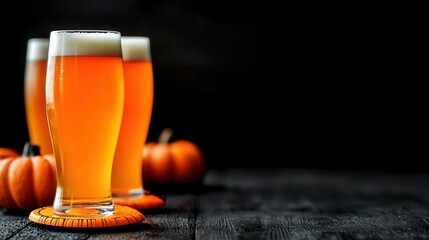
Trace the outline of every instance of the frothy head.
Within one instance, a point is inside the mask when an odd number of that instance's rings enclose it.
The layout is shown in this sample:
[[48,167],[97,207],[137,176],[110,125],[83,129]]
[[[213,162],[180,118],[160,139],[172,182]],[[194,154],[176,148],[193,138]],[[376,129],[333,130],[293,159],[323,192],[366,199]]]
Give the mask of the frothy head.
[[45,60],[48,58],[49,40],[48,38],[30,38],[27,42],[27,47],[26,60],[32,61],[41,60]]
[[148,37],[134,36],[122,36],[121,40],[122,48],[123,59],[124,61],[131,60],[145,60],[150,61],[151,59],[150,46],[150,40]]
[[103,30],[61,30],[57,31],[51,31],[50,38],[49,56],[77,56],[81,55],[88,56],[122,56],[120,40],[121,35],[120,32]]

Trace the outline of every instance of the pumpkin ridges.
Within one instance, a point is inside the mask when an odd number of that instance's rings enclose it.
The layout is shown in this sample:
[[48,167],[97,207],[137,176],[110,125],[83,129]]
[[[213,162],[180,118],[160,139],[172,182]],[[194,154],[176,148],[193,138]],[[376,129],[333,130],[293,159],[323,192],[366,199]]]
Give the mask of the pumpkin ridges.
[[46,154],[42,156],[50,163],[54,170],[56,170],[56,162],[54,154],[50,153],[52,154]]
[[52,184],[52,179],[56,179],[56,173],[54,172],[54,168],[48,160],[40,156],[36,156],[31,158],[33,166],[33,179],[34,177],[33,183],[38,185],[34,185],[33,190],[34,188],[35,198],[38,206],[46,206],[52,204],[55,196],[56,185]]
[[172,161],[173,165],[174,165],[172,173],[174,181],[171,182],[183,183],[190,182],[191,182],[193,173],[190,165],[188,159],[182,154],[181,150],[177,151],[177,149],[171,149],[170,147]]
[[149,184],[153,181],[151,174],[152,174],[151,167],[151,163],[150,158],[152,153],[152,149],[155,147],[156,143],[152,142],[147,142],[149,143],[146,143],[142,151],[142,168],[143,176],[144,176],[142,180],[143,182],[143,187],[146,183],[150,183]]
[[10,165],[15,158],[13,157],[8,157],[10,158],[1,159],[0,162],[0,205],[4,207],[5,208],[13,209],[18,208],[18,206],[15,202],[10,192],[8,177],[8,173]]
[[6,148],[0,148],[1,153],[9,154],[9,156],[1,155],[0,162],[0,205],[5,208],[12,209],[19,209],[28,210],[43,206],[48,204],[52,204],[56,189],[57,182],[56,175],[55,158],[53,154],[40,155],[38,146],[27,142],[21,155],[14,151],[7,150],[3,151]]
[[190,141],[184,140],[178,140],[170,144],[170,151],[175,160],[174,161],[176,164],[175,178],[176,178],[178,182],[184,183],[189,182],[198,182],[202,177],[205,168],[204,163],[205,162],[200,159],[204,159],[202,153],[198,147]]
[[147,184],[189,184],[199,183],[203,180],[206,170],[206,161],[202,151],[194,142],[182,139],[174,141],[170,143],[169,141],[173,133],[170,128],[165,128],[161,133],[158,142],[149,142],[144,147],[142,156],[143,166],[143,181]]
[[150,178],[153,182],[166,184],[170,182],[172,178],[172,174],[171,173],[173,169],[172,164],[171,155],[169,151],[168,146],[165,144],[159,144],[154,147],[151,152],[150,157],[151,158],[150,163]]
[[33,165],[30,157],[19,157],[14,160],[11,164],[8,171],[9,187],[12,197],[15,201],[19,208],[28,210],[33,209],[37,207],[37,203],[34,196],[34,192],[33,185],[34,187],[33,178]]

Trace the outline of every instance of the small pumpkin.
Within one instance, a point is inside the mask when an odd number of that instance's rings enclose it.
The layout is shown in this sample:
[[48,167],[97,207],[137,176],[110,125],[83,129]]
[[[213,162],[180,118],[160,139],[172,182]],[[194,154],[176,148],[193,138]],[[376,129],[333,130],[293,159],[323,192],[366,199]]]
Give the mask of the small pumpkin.
[[40,151],[39,147],[28,142],[24,146],[22,154],[3,155],[0,159],[0,205],[9,209],[14,209],[31,210],[40,207],[52,205],[55,195],[57,183],[56,176],[56,168],[55,159],[53,154],[40,155]]
[[206,171],[206,159],[200,147],[195,143],[189,140],[181,139],[170,142],[169,141],[173,133],[170,128],[166,128],[160,134],[158,142],[149,142],[144,146],[142,155],[143,155],[142,173],[144,185],[160,185],[183,184],[197,184],[202,182]]
[[20,155],[18,152],[13,149],[4,147],[0,148],[0,159],[2,159],[8,157],[16,157]]

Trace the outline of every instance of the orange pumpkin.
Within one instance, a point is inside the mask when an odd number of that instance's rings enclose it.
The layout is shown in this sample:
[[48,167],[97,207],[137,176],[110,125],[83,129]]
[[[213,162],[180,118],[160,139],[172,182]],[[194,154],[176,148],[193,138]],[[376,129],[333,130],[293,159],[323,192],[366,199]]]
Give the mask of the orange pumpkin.
[[201,183],[204,177],[206,170],[206,161],[202,151],[198,145],[191,141],[182,139],[174,141],[170,143],[169,140],[172,135],[172,129],[166,128],[161,133],[158,142],[148,142],[145,146],[143,150],[142,164],[143,180],[144,185],[157,185],[180,184],[190,184]]
[[39,147],[26,142],[22,155],[17,155],[12,152],[7,155],[3,155],[0,159],[0,205],[9,209],[18,209],[29,210],[44,206],[52,205],[54,198],[57,184],[56,177],[56,172],[55,159],[53,154],[40,155]]
[[20,155],[18,152],[13,149],[9,148],[2,147],[1,149],[0,147],[0,159],[2,159],[8,157],[16,157]]

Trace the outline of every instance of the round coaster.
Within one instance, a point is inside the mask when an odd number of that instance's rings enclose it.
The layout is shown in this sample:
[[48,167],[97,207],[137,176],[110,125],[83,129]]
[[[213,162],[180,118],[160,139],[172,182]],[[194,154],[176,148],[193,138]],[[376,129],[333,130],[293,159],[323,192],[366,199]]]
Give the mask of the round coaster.
[[59,215],[54,214],[52,206],[43,207],[36,209],[31,212],[29,216],[29,220],[40,224],[58,227],[75,228],[94,228],[113,227],[133,224],[144,220],[144,215],[137,210],[126,206],[115,205],[115,210],[113,214],[107,216],[99,217],[71,217]]
[[159,197],[155,195],[151,194],[143,194],[138,197],[129,199],[113,199],[113,203],[121,205],[128,206],[135,209],[141,210],[161,207],[165,205],[165,201]]

